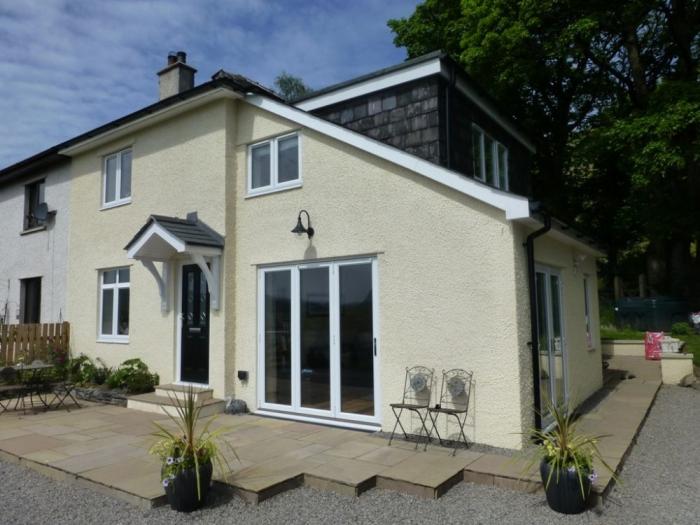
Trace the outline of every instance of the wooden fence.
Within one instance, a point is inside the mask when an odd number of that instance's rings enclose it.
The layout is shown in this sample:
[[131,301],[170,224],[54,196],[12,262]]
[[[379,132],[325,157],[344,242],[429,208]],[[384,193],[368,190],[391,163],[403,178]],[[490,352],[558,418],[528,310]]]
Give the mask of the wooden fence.
[[68,321],[61,323],[29,324],[0,324],[0,365],[16,364],[19,360],[28,363],[36,359],[51,361],[50,350],[58,350],[68,353],[70,328]]

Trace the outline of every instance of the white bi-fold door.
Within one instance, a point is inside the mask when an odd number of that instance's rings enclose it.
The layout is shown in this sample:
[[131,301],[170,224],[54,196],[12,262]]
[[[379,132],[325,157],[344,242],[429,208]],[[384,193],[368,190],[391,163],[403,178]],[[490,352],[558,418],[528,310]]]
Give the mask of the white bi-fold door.
[[271,267],[259,269],[258,310],[258,352],[259,356],[258,399],[259,408],[307,416],[378,424],[377,309],[376,259],[358,259]]

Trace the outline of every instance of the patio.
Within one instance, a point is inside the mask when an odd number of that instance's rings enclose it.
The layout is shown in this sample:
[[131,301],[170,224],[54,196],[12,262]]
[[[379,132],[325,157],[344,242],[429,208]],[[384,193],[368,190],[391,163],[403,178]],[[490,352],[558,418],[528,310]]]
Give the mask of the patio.
[[[303,486],[356,496],[373,487],[395,490],[423,498],[438,498],[456,484],[465,481],[529,492],[541,489],[538,472],[532,471],[522,479],[523,461],[506,456],[472,450],[460,450],[453,458],[451,449],[430,445],[426,453],[409,442],[395,441],[390,448],[385,438],[366,433],[286,420],[246,415],[220,417],[214,424],[228,429],[224,437],[235,447],[241,462],[228,455],[232,471],[223,482],[246,501],[257,503],[286,490]],[[154,420],[166,425],[172,424],[165,416],[117,407],[87,404],[82,409],[54,411],[35,414],[7,413],[0,417],[0,459],[21,463],[55,479],[75,481],[122,499],[148,507],[160,504],[163,499],[158,460],[148,454]],[[660,385],[651,372],[648,376],[610,384],[591,404],[580,426],[588,432],[614,435],[600,442],[601,453],[611,465],[619,470],[651,406]],[[611,488],[610,477],[601,472],[595,488],[596,493],[605,496]],[[631,363],[646,370],[644,361]]]

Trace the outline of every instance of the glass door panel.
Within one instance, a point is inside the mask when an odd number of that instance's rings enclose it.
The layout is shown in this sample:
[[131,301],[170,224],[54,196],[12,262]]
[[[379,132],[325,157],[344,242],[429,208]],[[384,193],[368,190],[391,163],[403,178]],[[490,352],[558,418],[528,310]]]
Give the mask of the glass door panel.
[[538,345],[540,365],[539,370],[541,409],[543,418],[548,417],[543,411],[551,399],[550,384],[550,367],[549,344],[549,318],[547,304],[547,281],[546,274],[537,271],[536,276],[537,310],[538,328]]
[[552,393],[553,399],[558,406],[564,406],[566,400],[564,378],[564,342],[562,328],[560,296],[560,280],[558,275],[550,274],[551,314],[552,321],[551,326],[551,353],[553,362],[552,367]]
[[316,267],[299,269],[299,306],[300,345],[299,349],[300,363],[300,403],[302,407],[320,410],[331,410],[330,375],[331,365],[330,342],[330,316],[329,267]]
[[264,274],[264,368],[265,372],[264,385],[264,402],[283,405],[291,405],[291,381],[292,359],[291,330],[291,270],[269,271]]
[[352,264],[339,266],[339,341],[340,363],[340,412],[372,416],[374,412],[374,349],[372,263]]

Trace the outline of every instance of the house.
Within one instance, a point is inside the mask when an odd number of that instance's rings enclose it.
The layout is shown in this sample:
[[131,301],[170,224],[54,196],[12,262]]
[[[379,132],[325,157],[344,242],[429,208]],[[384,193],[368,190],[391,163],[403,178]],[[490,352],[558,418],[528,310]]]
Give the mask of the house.
[[0,259],[0,324],[37,323],[55,323],[65,320],[65,296],[69,222],[68,208],[70,181],[70,164],[68,159],[58,154],[56,150],[51,150],[36,158],[31,158],[4,169],[0,178],[0,215],[3,225],[0,229],[0,245],[2,252]]
[[393,420],[388,404],[402,398],[406,366],[423,365],[440,371],[455,368],[473,369],[475,379],[468,433],[471,440],[496,446],[520,448],[524,432],[533,425],[533,405],[548,397],[577,404],[602,386],[596,281],[597,248],[531,204],[527,173],[531,144],[505,115],[441,54],[434,54],[336,86],[289,105],[258,83],[220,70],[208,81],[195,86],[195,72],[182,52],[170,55],[166,67],[159,72],[160,101],[57,146],[57,152],[70,161],[67,312],[72,325],[72,350],[115,364],[139,356],[167,383],[207,384],[218,399],[231,396],[245,401],[253,413],[370,430],[391,430]]

